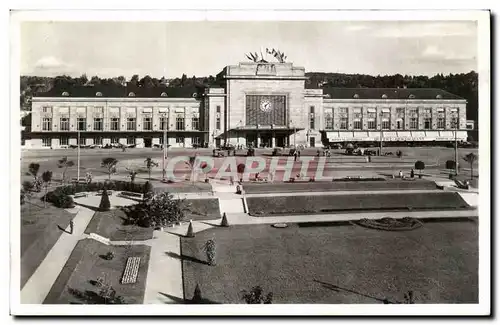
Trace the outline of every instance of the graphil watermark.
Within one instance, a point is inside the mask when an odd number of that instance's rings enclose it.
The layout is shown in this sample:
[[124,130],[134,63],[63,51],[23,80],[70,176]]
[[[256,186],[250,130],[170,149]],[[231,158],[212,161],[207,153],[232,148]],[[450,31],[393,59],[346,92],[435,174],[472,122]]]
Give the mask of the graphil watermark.
[[183,181],[187,180],[195,182],[209,179],[222,180],[226,180],[230,179],[244,181],[288,181],[292,179],[311,180],[323,181],[333,179],[332,175],[326,175],[325,171],[328,164],[326,157],[314,157],[308,156],[296,158],[297,157],[273,157],[269,158],[257,156],[245,157],[228,157],[221,159],[215,159],[210,156],[198,156],[194,157],[184,156],[177,156],[168,160],[166,167],[166,180],[175,181]]

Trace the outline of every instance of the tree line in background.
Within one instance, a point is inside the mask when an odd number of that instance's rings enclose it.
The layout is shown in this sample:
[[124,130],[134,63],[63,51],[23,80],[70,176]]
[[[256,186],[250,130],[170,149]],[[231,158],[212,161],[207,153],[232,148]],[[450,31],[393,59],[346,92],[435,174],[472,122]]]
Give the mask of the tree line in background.
[[[478,114],[478,74],[474,71],[467,73],[443,75],[439,74],[432,77],[425,76],[393,75],[376,76],[357,74],[310,72],[305,74],[309,79],[306,83],[308,88],[326,88],[330,87],[363,88],[439,88],[464,98],[468,101],[467,119],[477,120]],[[221,73],[216,76],[200,77],[193,76],[190,78],[184,73],[181,78],[167,79],[163,77],[159,79],[147,75],[141,78],[135,74],[128,80],[123,76],[111,78],[101,78],[95,75],[89,79],[85,74],[75,78],[68,76],[47,77],[29,76],[21,76],[20,85],[21,96],[20,101],[22,110],[31,110],[31,98],[34,94],[48,91],[54,87],[59,88],[89,85],[115,85],[122,86],[128,83],[137,87],[153,88],[158,87],[171,87],[175,88],[186,87],[197,87],[202,88],[223,85],[223,74]]]

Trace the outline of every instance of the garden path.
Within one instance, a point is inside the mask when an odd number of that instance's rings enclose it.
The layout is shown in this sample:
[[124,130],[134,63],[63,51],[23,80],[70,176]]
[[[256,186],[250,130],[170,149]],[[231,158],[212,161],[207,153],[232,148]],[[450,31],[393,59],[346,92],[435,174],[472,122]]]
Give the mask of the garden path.
[[74,226],[73,233],[70,233],[70,225],[66,228],[40,265],[27,282],[21,291],[21,304],[42,304],[72,252],[91,220],[95,212],[92,210],[81,206],[77,206],[78,211],[73,220]]

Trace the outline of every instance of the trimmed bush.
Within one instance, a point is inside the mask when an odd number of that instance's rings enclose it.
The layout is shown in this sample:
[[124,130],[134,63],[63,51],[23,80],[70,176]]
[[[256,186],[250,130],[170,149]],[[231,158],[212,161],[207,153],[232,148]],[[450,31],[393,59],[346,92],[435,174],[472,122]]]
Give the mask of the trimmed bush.
[[192,222],[190,222],[188,228],[187,232],[186,237],[191,237],[191,238],[195,236],[194,233]]
[[197,304],[201,303],[202,301],[201,288],[200,290],[199,284],[196,284],[195,291],[194,289],[194,294],[192,299],[192,303]]
[[221,223],[222,228],[223,227],[229,227],[229,225],[226,214],[224,211]]
[[109,211],[111,206],[110,205],[109,196],[107,192],[107,190],[104,190],[102,195],[101,200],[99,207],[99,211]]

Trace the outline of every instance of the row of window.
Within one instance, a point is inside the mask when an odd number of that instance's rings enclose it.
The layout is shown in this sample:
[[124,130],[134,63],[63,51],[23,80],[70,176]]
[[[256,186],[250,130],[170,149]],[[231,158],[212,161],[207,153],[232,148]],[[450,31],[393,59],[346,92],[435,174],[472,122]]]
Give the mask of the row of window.
[[[348,130],[348,117],[341,117],[339,121],[340,122],[339,129],[342,130]],[[409,129],[418,129],[418,119],[412,116],[409,120]],[[376,119],[371,119],[367,121],[367,128],[373,130],[377,129]],[[326,117],[325,129],[333,129],[333,117]],[[353,121],[353,129],[362,130],[362,122],[359,118]],[[437,118],[437,129],[445,129],[445,118]],[[424,118],[424,129],[432,129],[432,122],[431,118]],[[404,119],[401,118],[396,121],[396,129],[400,130],[404,129]],[[390,121],[388,120],[382,120],[381,126],[383,130],[384,129],[389,130],[391,127]],[[455,116],[451,121],[451,128],[455,128],[458,124],[458,120]],[[314,120],[311,119],[310,124],[310,128],[314,130]]]
[[[69,145],[69,137],[65,136],[61,136],[59,139],[59,145],[64,146]],[[52,138],[48,137],[44,137],[42,140],[42,146],[47,147],[51,147]],[[93,137],[93,145],[103,145],[103,137]],[[184,145],[185,143],[185,137],[181,136],[176,136],[176,143]],[[127,137],[127,145],[132,145],[136,143],[136,137]],[[201,137],[191,137],[192,144],[201,144]],[[119,144],[119,138],[117,137],[112,137],[110,144]],[[81,143],[84,144],[88,141],[83,137],[79,139]],[[159,144],[162,145],[164,141],[163,137],[159,137]],[[78,138],[76,140],[77,144],[78,144]]]
[[[412,108],[407,108],[407,111],[408,115],[414,115],[418,114],[419,110],[419,109],[415,107],[410,107]],[[401,115],[405,113],[406,108],[402,107],[396,107],[395,109],[395,113],[399,115]],[[341,107],[337,109],[340,114],[347,114],[349,109],[348,107]],[[424,108],[422,113],[425,115],[431,115],[432,113],[432,108]],[[356,113],[361,113],[362,109],[360,108],[351,108],[355,114]],[[443,113],[445,112],[445,108],[441,107],[437,108],[437,113]],[[454,113],[458,112],[458,108],[454,107],[450,108],[450,113]],[[370,108],[369,107],[368,112],[375,112],[376,114],[376,108]],[[310,106],[310,112],[314,114],[314,106]],[[387,108],[388,111],[391,108]]]
[[[52,118],[43,118],[42,123],[42,131],[52,131]],[[120,118],[110,118],[110,130],[115,131],[120,131]],[[126,127],[126,131],[136,131],[136,118],[127,118]],[[103,118],[94,118],[93,123],[93,130],[98,131],[103,131]],[[69,118],[60,118],[60,131],[69,131],[70,129]],[[77,130],[82,131],[87,130],[87,123],[86,118],[77,118]],[[170,130],[168,117],[161,117],[159,122],[160,130]],[[176,130],[185,130],[185,118],[181,117],[176,117]],[[153,129],[151,117],[143,118],[143,130],[151,130]],[[198,117],[192,117],[191,130],[199,130],[200,126],[200,122]]]

